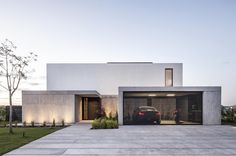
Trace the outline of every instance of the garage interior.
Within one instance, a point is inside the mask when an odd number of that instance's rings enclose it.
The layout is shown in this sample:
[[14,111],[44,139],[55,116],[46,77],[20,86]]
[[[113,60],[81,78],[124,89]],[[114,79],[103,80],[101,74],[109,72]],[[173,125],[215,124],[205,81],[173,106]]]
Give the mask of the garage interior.
[[[136,108],[142,106],[148,106],[155,107],[161,114],[161,125],[173,125],[177,124],[186,125],[196,125],[202,124],[202,92],[124,92],[123,101],[123,115],[124,113],[123,120],[125,125],[133,125],[138,123],[134,123],[133,118],[133,113],[135,109]],[[175,112],[178,111],[179,115],[179,121],[180,122],[176,123],[175,118]]]

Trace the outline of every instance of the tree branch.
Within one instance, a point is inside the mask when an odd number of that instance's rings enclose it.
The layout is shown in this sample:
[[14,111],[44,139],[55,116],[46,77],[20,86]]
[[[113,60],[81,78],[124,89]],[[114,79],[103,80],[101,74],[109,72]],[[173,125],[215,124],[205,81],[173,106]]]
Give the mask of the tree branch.
[[17,83],[17,86],[15,87],[13,87],[12,96],[16,90],[17,90],[21,80],[20,76]]
[[6,64],[5,62],[6,66],[6,74],[7,82],[8,90],[12,90],[11,89],[9,81],[9,77],[8,66],[8,60],[7,53],[5,58]]
[[[18,89],[19,85],[20,82],[22,78],[22,74],[26,65],[21,65],[21,70],[18,70],[18,79],[16,87],[13,85],[13,89],[12,94],[12,96],[17,89]],[[14,81],[15,81],[15,80],[14,79]]]
[[4,67],[1,63],[0,67],[5,71],[6,71],[6,67],[5,69]]

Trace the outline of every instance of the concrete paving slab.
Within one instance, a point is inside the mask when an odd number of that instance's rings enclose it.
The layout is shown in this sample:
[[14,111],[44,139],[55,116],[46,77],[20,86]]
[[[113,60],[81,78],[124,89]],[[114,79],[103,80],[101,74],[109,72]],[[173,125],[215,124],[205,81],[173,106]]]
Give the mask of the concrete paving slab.
[[13,154],[14,155],[19,155],[17,154],[24,155],[41,155],[52,154],[59,155],[63,154],[66,150],[67,149],[48,149],[50,148],[45,149],[41,149],[27,148],[20,148],[16,150],[14,150],[7,155],[9,155]]
[[6,154],[11,156],[18,155],[72,155],[142,155],[196,155],[215,155],[213,156],[222,155],[236,155],[236,127],[226,126],[212,126],[190,125],[185,126],[176,125],[158,126],[154,125],[136,126],[122,126],[118,129],[90,130],[91,124],[77,124],[58,131],[32,142],[24,146]]

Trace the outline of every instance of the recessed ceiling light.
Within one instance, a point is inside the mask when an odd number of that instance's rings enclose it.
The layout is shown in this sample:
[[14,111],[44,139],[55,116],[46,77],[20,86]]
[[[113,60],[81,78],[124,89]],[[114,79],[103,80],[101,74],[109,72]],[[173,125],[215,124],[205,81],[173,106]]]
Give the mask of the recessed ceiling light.
[[148,96],[156,96],[156,94],[148,94]]
[[167,94],[166,96],[172,97],[176,95],[174,94]]

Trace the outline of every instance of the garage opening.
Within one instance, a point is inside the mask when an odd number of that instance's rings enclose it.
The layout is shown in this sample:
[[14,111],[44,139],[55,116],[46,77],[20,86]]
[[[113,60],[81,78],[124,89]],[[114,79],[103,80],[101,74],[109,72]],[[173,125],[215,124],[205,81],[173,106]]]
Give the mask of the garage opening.
[[176,125],[174,124],[183,125],[193,125],[202,124],[202,92],[124,92],[123,101],[123,114],[124,114],[123,118],[124,124],[128,125],[145,124],[159,124]]

